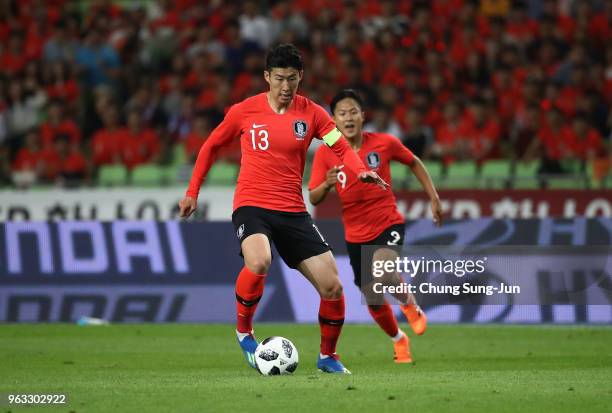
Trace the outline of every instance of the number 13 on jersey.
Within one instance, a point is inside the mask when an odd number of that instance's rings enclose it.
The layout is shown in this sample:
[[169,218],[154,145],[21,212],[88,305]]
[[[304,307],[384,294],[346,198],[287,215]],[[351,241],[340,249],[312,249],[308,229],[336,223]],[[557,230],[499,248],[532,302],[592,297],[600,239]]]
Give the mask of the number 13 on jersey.
[[269,147],[268,135],[268,131],[263,129],[258,130],[250,129],[250,132],[253,150],[267,150]]

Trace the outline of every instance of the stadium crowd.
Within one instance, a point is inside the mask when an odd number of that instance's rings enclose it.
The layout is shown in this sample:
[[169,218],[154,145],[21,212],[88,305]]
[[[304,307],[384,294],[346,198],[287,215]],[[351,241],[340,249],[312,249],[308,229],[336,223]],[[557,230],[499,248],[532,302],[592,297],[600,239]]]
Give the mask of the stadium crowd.
[[[120,162],[131,169],[140,164],[170,162],[171,148],[180,143],[191,161],[212,127],[219,123],[229,105],[267,89],[262,75],[264,51],[275,42],[291,42],[302,48],[307,62],[301,93],[325,106],[340,88],[357,88],[367,98],[367,129],[394,134],[423,159],[484,161],[490,159],[539,160],[541,172],[563,172],[563,159],[609,159],[612,118],[612,0],[516,0],[350,1],[340,0],[252,1],[188,0],[122,1],[15,0],[0,2],[0,185],[26,186],[34,182],[92,181],[99,166]],[[221,156],[234,162],[239,158],[238,145],[225,150]]]

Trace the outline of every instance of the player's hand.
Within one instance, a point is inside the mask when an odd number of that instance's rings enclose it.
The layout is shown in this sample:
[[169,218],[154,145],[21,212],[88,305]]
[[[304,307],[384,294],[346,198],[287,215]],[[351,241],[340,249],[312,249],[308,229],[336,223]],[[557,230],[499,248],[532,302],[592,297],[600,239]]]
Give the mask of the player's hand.
[[364,171],[359,174],[359,178],[361,182],[368,183],[374,183],[376,184],[384,190],[385,190],[391,186],[383,180],[376,172],[372,171]]
[[432,220],[437,227],[440,227],[442,224],[443,216],[441,203],[439,198],[437,198],[431,201]]
[[197,206],[197,202],[194,198],[186,196],[179,203],[179,216],[182,218],[186,218],[190,216],[196,210]]
[[327,171],[325,185],[326,183],[327,188],[330,189],[335,186],[338,181],[338,174],[341,169],[337,166],[333,167]]

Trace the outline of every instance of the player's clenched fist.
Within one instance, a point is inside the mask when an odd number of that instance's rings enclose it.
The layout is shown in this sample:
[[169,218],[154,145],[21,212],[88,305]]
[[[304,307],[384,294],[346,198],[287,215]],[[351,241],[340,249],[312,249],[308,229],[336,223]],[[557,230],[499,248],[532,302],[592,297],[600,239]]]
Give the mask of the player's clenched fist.
[[338,181],[338,174],[341,170],[339,166],[335,166],[333,167],[327,171],[326,177],[326,181],[325,181],[327,189],[330,189],[335,186],[335,185]]
[[197,206],[197,202],[194,198],[190,197],[184,197],[179,203],[179,216],[182,217],[189,217],[196,210]]

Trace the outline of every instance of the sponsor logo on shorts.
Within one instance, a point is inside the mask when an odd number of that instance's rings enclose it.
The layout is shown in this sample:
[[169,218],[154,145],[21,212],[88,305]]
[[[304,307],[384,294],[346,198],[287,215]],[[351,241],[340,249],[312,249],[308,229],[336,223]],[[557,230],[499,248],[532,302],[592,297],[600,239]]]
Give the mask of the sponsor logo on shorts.
[[244,224],[240,225],[236,233],[237,236],[240,240],[243,236],[244,234]]
[[366,159],[367,163],[370,168],[378,168],[380,164],[380,155],[376,152],[371,152],[367,154]]
[[296,120],[293,124],[293,130],[297,140],[303,140],[305,137],[307,133],[307,124],[305,121],[301,120]]

